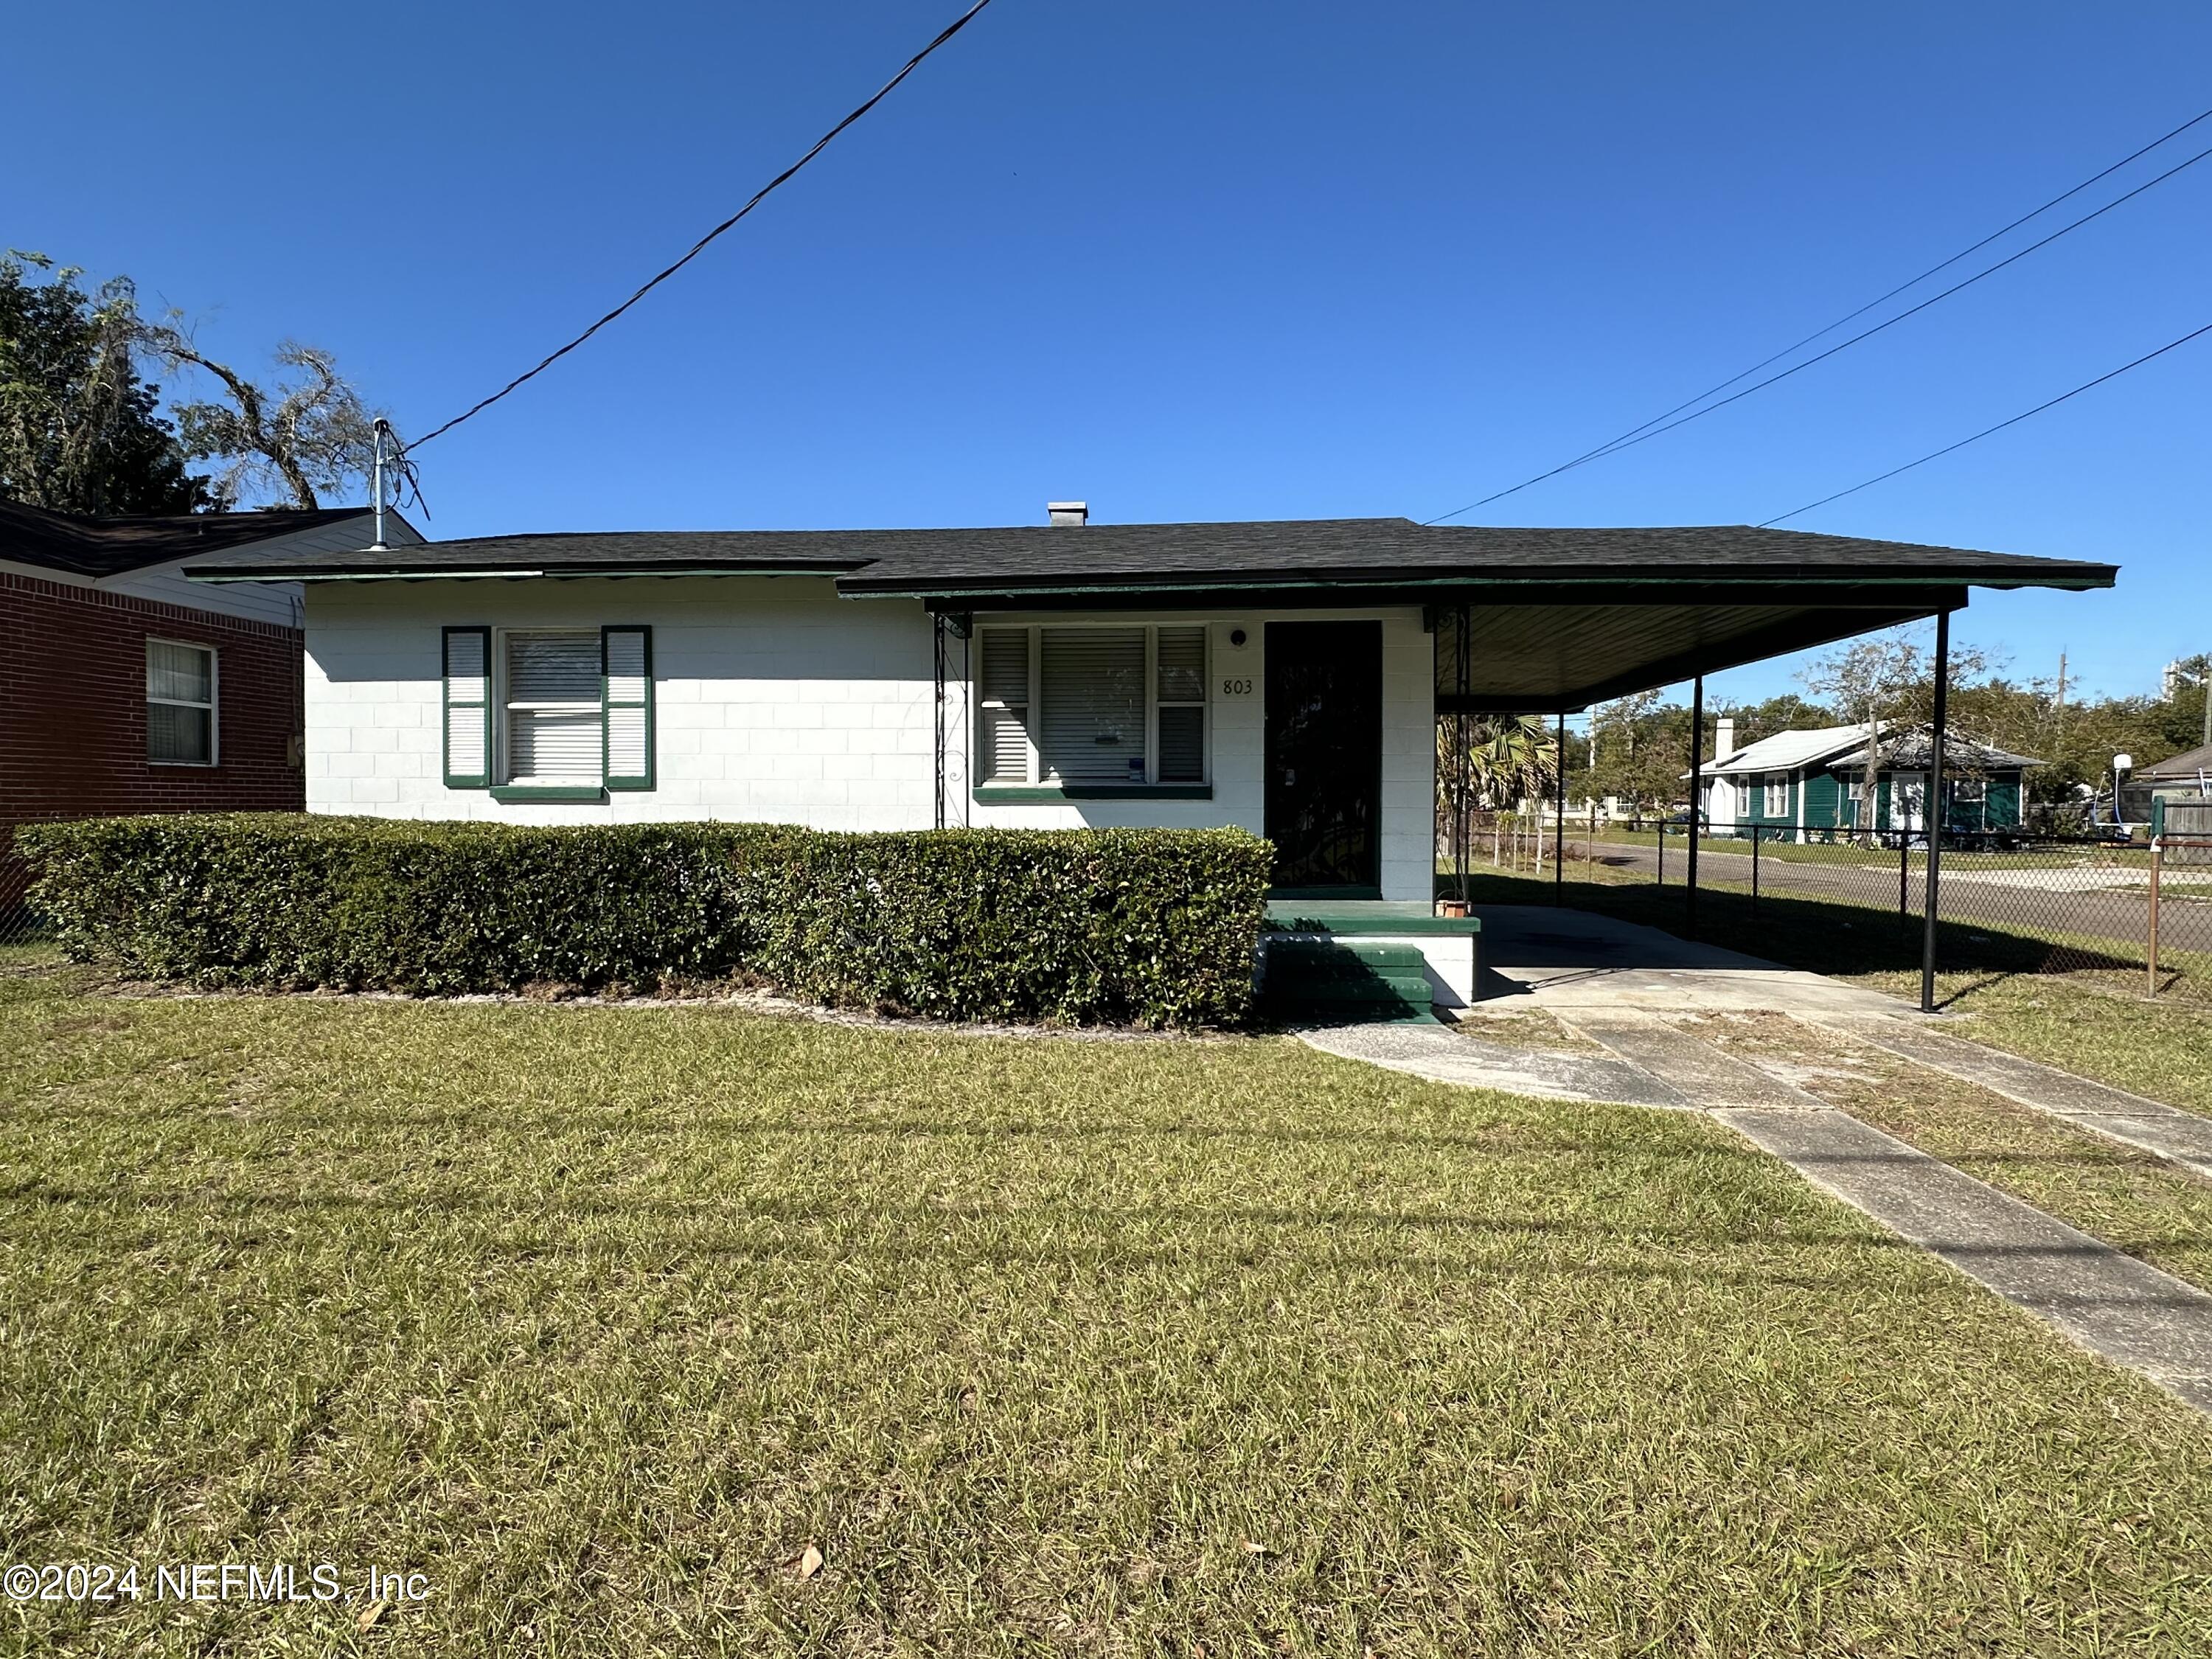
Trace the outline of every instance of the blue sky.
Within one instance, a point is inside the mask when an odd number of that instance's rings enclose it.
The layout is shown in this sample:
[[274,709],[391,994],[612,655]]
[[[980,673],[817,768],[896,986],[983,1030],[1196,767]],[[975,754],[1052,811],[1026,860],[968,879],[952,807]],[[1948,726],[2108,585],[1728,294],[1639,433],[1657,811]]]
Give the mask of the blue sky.
[[[1570,457],[1798,337],[2212,104],[2212,9],[2198,4],[1452,5],[997,0],[964,34],[746,223],[581,353],[421,453],[436,536],[548,529],[950,525],[1036,521],[1048,498],[1083,497],[1109,520],[1438,514]],[[407,432],[423,433],[536,360],[690,244],[951,17],[955,0],[850,0],[834,7],[830,6],[46,6],[13,15],[0,80],[12,118],[0,240],[138,279],[146,299],[196,316],[204,346],[250,362],[287,335],[324,345]],[[1486,508],[1475,521],[1541,524],[1728,523],[1765,519],[1979,428],[2212,319],[2212,160],[1953,301],[1725,413]],[[2069,665],[2091,689],[2151,690],[2167,657],[2212,647],[2203,548],[2212,486],[2212,337],[1986,443],[1793,522],[1797,527],[2121,562],[2114,594],[1978,596],[1959,630],[2027,678]],[[1714,692],[1743,698],[1792,688],[1787,660],[1717,677]],[[2130,171],[2126,184],[2212,143],[2211,122]]]

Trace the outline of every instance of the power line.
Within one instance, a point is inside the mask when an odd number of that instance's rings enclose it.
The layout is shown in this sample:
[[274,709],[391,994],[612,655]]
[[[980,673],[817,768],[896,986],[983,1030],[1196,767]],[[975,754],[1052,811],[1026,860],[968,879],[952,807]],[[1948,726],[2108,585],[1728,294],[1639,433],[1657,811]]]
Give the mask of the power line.
[[2028,256],[2211,155],[2209,147],[2151,179],[2054,232],[1912,307],[1817,354],[1723,398],[1561,465],[1458,510],[1462,513],[1495,501],[1591,460],[1618,453],[1723,409],[1830,358],[1905,320]]
[[874,94],[837,122],[803,155],[757,191],[738,210],[700,238],[684,256],[650,278],[625,301],[520,375],[408,447],[415,449],[450,430],[515,391],[634,307],[657,286],[669,279],[756,209],[769,196],[803,169],[835,139],[870,112],[925,60],[963,28],[991,0],[975,0],[970,6],[911,58]]
[[2023,412],[1907,463],[1760,524],[1759,527],[1770,527],[1895,477],[2009,428],[2172,351],[2212,331],[2212,324],[2208,324],[2150,352]]
[[1571,466],[1597,458],[1656,425],[1723,391],[1894,298],[2111,175],[2211,117],[2212,109],[2208,109],[2027,213],[1882,295],[1714,386],[1574,459]]
[[2001,238],[2211,117],[2209,108],[2001,228],[1851,312],[1702,392],[1565,463],[1426,522],[1437,525],[1688,422],[1810,367],[1953,295],[2211,155],[2208,149],[2014,254],[1894,317],[1743,391],[1685,416],[1686,410],[1872,310]]

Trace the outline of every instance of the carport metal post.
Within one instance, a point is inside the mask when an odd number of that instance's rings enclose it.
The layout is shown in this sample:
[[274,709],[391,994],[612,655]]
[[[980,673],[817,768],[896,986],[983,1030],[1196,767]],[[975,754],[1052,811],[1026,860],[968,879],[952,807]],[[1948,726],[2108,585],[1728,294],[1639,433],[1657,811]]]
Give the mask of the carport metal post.
[[[1690,781],[1687,830],[1687,861],[1686,911],[1686,928],[1694,932],[1697,919],[1699,804],[1701,796],[1702,769],[1702,734],[1704,694],[1702,674],[1693,679]],[[1662,821],[1662,839],[1663,844],[1664,824]]]
[[1555,821],[1554,904],[1563,906],[1565,855],[1564,823],[1566,789],[1565,712],[1562,709],[1557,715]]
[[1934,699],[1926,801],[1923,810],[1928,840],[1924,881],[1924,919],[1922,971],[1921,1012],[1936,1012],[1935,981],[1938,934],[1940,848],[1943,822],[1943,765],[1948,695],[1949,613],[1947,610],[1937,614],[1934,668]]

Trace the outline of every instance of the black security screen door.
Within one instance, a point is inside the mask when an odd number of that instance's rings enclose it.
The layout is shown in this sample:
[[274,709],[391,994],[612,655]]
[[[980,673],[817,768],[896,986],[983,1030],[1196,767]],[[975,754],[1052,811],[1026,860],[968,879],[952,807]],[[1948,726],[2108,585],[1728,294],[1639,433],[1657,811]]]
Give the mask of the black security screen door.
[[1275,847],[1273,884],[1278,890],[1322,896],[1379,897],[1382,720],[1381,625],[1378,622],[1269,623],[1266,636],[1266,833]]

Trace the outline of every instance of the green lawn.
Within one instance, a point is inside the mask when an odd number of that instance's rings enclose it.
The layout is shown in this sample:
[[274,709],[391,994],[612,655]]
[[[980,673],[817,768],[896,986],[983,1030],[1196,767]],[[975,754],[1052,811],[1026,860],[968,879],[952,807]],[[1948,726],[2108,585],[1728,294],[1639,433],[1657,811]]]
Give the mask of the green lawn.
[[1707,1119],[1468,1093],[1327,1058],[1284,1039],[1119,1042],[875,1031],[693,1007],[657,1009],[99,996],[64,969],[0,975],[0,1554],[10,1561],[329,1563],[422,1571],[434,1594],[356,1632],[362,1606],[6,1607],[0,1650],[181,1653],[1427,1654],[2191,1654],[2212,1624],[2212,1425],[1822,1198]]

